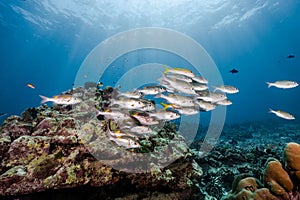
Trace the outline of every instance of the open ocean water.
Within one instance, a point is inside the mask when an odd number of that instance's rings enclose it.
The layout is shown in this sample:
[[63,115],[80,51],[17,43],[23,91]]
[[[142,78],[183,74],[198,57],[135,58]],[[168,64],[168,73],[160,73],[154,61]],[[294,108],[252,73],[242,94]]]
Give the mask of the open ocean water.
[[[166,67],[170,68],[181,68],[177,71],[186,73],[183,69],[191,70],[197,76],[202,76],[208,80],[206,92],[213,91],[215,86],[229,85],[238,89],[237,93],[225,95],[233,104],[225,106],[220,105],[211,111],[202,110],[196,115],[183,115],[175,121],[180,132],[186,133],[186,142],[198,152],[212,151],[211,156],[215,159],[214,154],[229,146],[252,153],[254,159],[258,158],[261,152],[269,151],[264,158],[270,154],[279,159],[284,146],[288,142],[299,142],[300,126],[300,57],[300,2],[296,0],[258,0],[254,1],[212,0],[118,0],[114,1],[104,0],[99,1],[81,0],[0,0],[0,77],[1,87],[0,110],[0,124],[13,115],[21,116],[25,109],[41,106],[41,95],[51,97],[76,88],[97,84],[100,91],[110,86],[124,93],[155,84],[170,87],[165,95],[186,93],[179,90],[181,81],[170,78],[176,85],[162,80],[166,76],[174,73],[165,71]],[[196,160],[205,172],[202,185],[208,195],[219,199],[230,190],[233,177],[237,172],[232,170],[232,177],[227,179],[221,174],[211,171],[206,163],[212,162],[211,168],[219,166],[214,161],[202,159],[201,154]],[[155,101],[158,110],[165,98],[149,94],[145,99]],[[208,177],[219,176],[221,183],[213,185],[208,184],[216,180]],[[192,95],[192,102],[200,96],[209,96],[198,92]],[[205,150],[203,143],[208,143],[214,147]],[[224,168],[233,167],[223,160]],[[252,174],[258,176],[258,170],[253,168]],[[251,168],[246,168],[238,172],[249,172]],[[69,104],[74,99],[70,99],[62,104]],[[165,100],[175,110],[173,103]],[[269,88],[267,82],[275,83]],[[192,84],[198,82],[191,79]],[[46,103],[50,108],[52,103]]]

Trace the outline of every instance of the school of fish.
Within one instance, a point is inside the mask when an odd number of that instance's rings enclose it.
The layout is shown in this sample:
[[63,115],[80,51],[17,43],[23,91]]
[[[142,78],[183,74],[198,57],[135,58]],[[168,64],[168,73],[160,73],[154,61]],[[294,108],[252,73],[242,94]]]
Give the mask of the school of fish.
[[[165,66],[165,70],[162,74],[162,76],[155,85],[151,85],[131,91],[121,92],[115,87],[108,109],[102,111],[98,111],[97,115],[101,115],[108,120],[107,130],[109,139],[118,145],[128,149],[140,147],[139,138],[143,138],[154,133],[157,125],[162,125],[166,122],[180,118],[183,115],[194,115],[200,112],[215,110],[217,106],[225,106],[233,104],[227,99],[226,94],[231,94],[236,93],[240,90],[232,86],[216,86],[214,91],[209,91],[208,80],[201,76],[197,76],[190,70],[183,68],[170,68]],[[117,130],[112,131],[111,124],[112,122],[117,124]],[[156,103],[162,105],[161,109],[156,108]]]
[[[154,133],[157,125],[162,125],[166,122],[180,118],[183,115],[194,115],[200,112],[205,112],[214,110],[218,106],[227,106],[233,103],[227,98],[226,94],[232,94],[240,92],[237,88],[229,85],[212,86],[213,90],[209,91],[209,81],[205,78],[201,76],[197,76],[193,71],[183,68],[172,68],[165,66],[165,70],[162,74],[162,77],[157,80],[157,84],[143,87],[132,91],[120,92],[118,88],[114,89],[112,98],[110,100],[108,109],[104,110],[98,110],[96,114],[97,116],[101,115],[108,120],[107,132],[110,140],[127,149],[140,147],[139,138],[144,138]],[[81,98],[71,95],[58,95],[51,98],[40,95],[42,99],[41,104],[50,101],[59,105],[72,105],[82,102]],[[273,87],[281,88],[285,89],[298,87],[298,83],[294,81],[286,81],[267,82],[268,88]],[[274,114],[279,117],[289,120],[295,119],[294,116],[284,111],[279,110],[275,111],[270,108],[269,112]],[[111,130],[111,124],[112,122],[117,124],[118,130]],[[163,106],[162,110],[156,107],[156,102]],[[27,86],[33,89],[36,87],[32,84],[27,84]],[[236,73],[237,71],[231,73]]]

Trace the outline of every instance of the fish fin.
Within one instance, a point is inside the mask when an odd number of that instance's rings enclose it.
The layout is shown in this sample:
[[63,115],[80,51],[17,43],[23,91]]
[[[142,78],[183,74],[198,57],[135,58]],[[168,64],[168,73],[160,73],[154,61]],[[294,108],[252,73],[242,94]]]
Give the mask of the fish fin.
[[41,104],[43,104],[51,100],[47,97],[42,95],[38,95],[42,98]]
[[273,84],[269,82],[266,82],[266,83],[268,86],[269,89]]
[[134,116],[138,116],[140,114],[137,112],[133,112],[132,115]]
[[193,72],[191,70],[184,68],[180,68],[176,67],[178,68],[172,68],[175,70],[185,72]]
[[196,96],[201,97],[201,96],[205,97],[209,95],[209,92],[205,91],[198,91],[197,93],[198,95]]
[[217,91],[219,89],[215,86],[212,86],[213,90],[213,92]]
[[156,95],[155,94],[154,98],[162,98],[162,93],[160,93]]
[[273,109],[269,108],[269,113],[274,113],[275,111]]

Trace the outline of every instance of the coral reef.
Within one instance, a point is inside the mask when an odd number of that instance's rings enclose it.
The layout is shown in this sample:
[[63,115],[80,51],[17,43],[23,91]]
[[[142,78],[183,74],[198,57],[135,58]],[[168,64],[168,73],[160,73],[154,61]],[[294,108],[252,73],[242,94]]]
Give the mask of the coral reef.
[[288,124],[284,121],[276,119],[270,120],[245,122],[238,124],[228,124],[224,126],[221,136],[218,140],[213,149],[204,156],[198,156],[199,152],[198,151],[202,145],[208,145],[203,140],[208,127],[200,126],[199,134],[190,147],[192,152],[194,152],[196,162],[201,166],[203,173],[200,185],[202,193],[206,195],[204,199],[209,196],[213,200],[218,200],[227,195],[228,191],[232,189],[232,185],[235,176],[239,176],[241,174],[249,174],[242,178],[252,177],[262,177],[259,179],[263,180],[262,175],[263,169],[267,160],[271,157],[275,158],[281,162],[284,168],[285,165],[282,155],[284,151],[286,144],[295,141],[299,143],[300,125],[299,120]]
[[[206,127],[200,126],[199,135],[189,149],[181,135],[176,132],[176,124],[168,123],[156,129],[149,135],[139,139],[140,148],[124,150],[113,142],[108,139],[107,130],[109,124],[113,132],[119,129],[117,125],[101,116],[97,116],[95,111],[107,109],[114,90],[111,86],[99,91],[92,83],[88,89],[78,88],[65,92],[65,94],[72,94],[83,99],[82,103],[78,105],[66,106],[53,105],[49,107],[45,105],[25,110],[21,116],[9,116],[0,128],[0,196],[10,199],[126,199],[208,199],[213,200],[226,199],[299,199],[299,145],[290,141],[299,142],[300,127],[299,123],[282,124],[278,121],[252,122],[234,125],[226,125],[216,145],[206,156],[199,156],[200,145],[212,145],[202,142]],[[137,161],[149,152],[153,153],[147,165],[136,165]],[[149,168],[147,172],[127,173],[128,167],[137,167],[138,169]],[[159,163],[168,163],[168,158],[177,160],[166,167],[162,167]],[[168,157],[158,153],[166,150]],[[252,177],[261,177],[262,183],[257,179]],[[117,165],[125,171],[113,167]]]
[[[87,195],[86,199],[100,198],[105,199],[140,199],[144,198],[159,199],[199,199],[200,192],[199,185],[203,172],[199,165],[194,161],[192,155],[183,138],[176,133],[176,125],[167,122],[164,127],[154,132],[151,136],[140,139],[141,148],[124,150],[107,138],[107,128],[108,120],[97,119],[96,114],[88,108],[97,106],[103,107],[105,102],[99,103],[99,96],[104,100],[109,98],[109,94],[113,90],[95,91],[97,89],[89,86],[88,90],[77,88],[67,92],[83,98],[83,103],[77,105],[67,106],[52,105],[51,107],[44,105],[34,108],[30,108],[24,111],[21,116],[9,116],[0,128],[0,196],[26,199],[30,193],[34,198],[39,199],[53,195],[56,199],[64,199],[66,194],[76,200]],[[117,163],[125,168],[128,163],[136,161],[142,155],[149,152],[157,153],[153,161],[148,164],[151,170],[138,173],[131,173],[111,167]],[[156,163],[167,162],[167,158],[156,152],[166,148],[169,156],[179,158],[165,168]],[[154,162],[157,160],[162,162]]]
[[270,190],[274,195],[279,196],[283,199],[287,199],[286,194],[291,192],[293,189],[293,184],[289,177],[288,173],[283,169],[281,164],[278,160],[270,158],[267,162],[263,175],[264,182],[265,184]]
[[247,199],[252,200],[250,199],[257,200],[266,200],[277,199],[276,197],[272,195],[268,189],[262,187],[262,185],[259,180],[256,179],[252,177],[248,177],[248,175],[247,174],[243,174],[236,177],[234,183],[233,181],[232,189],[230,193],[226,198],[228,200],[245,200]]
[[287,144],[284,151],[283,160],[285,168],[288,171],[289,175],[293,181],[294,182],[296,182],[296,185],[299,186],[300,184],[300,145],[296,143],[292,142],[288,144]]
[[300,199],[299,180],[297,176],[299,172],[299,165],[300,145],[296,143],[292,142],[287,144],[284,150],[283,155],[283,159],[286,167],[283,167],[279,160],[273,158],[269,158],[266,163],[265,169],[263,171],[263,178],[264,186],[256,179],[248,175],[248,177],[241,179],[238,175],[232,185],[232,189],[227,196],[222,199],[227,200],[250,199],[261,200],[259,199],[271,200],[296,200]]

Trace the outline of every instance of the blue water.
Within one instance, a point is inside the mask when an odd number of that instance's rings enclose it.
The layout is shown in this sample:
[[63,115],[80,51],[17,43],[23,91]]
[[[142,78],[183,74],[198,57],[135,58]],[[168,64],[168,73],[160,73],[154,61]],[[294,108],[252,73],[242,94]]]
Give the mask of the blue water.
[[[226,123],[235,123],[277,118],[268,112],[269,108],[284,110],[294,115],[296,119],[300,119],[300,87],[286,90],[274,88],[267,88],[265,81],[288,80],[300,81],[300,39],[299,35],[300,25],[300,2],[296,0],[289,0],[283,1],[275,0],[239,1],[228,0],[202,1],[172,1],[168,0],[152,1],[124,0],[114,1],[104,0],[100,1],[42,0],[1,0],[0,5],[0,74],[1,87],[0,112],[9,114],[0,118],[0,123],[9,115],[20,115],[23,110],[29,107],[35,107],[40,105],[40,94],[47,96],[53,96],[71,88],[77,73],[85,58],[99,43],[119,33],[136,28],[151,27],[160,27],[177,31],[190,37],[203,46],[216,64],[225,84],[238,87],[240,92],[229,97],[233,104],[227,107],[226,116]],[[176,67],[188,65],[183,59],[159,50],[145,51],[141,50],[119,58],[112,63],[107,73],[106,84],[111,85],[124,73],[131,68],[142,64],[155,62]],[[210,115],[206,112],[201,119],[207,123]],[[37,89],[26,88],[25,83],[33,83]],[[233,68],[239,69],[239,73],[235,74],[228,73]],[[285,58],[292,53],[296,58]]]

